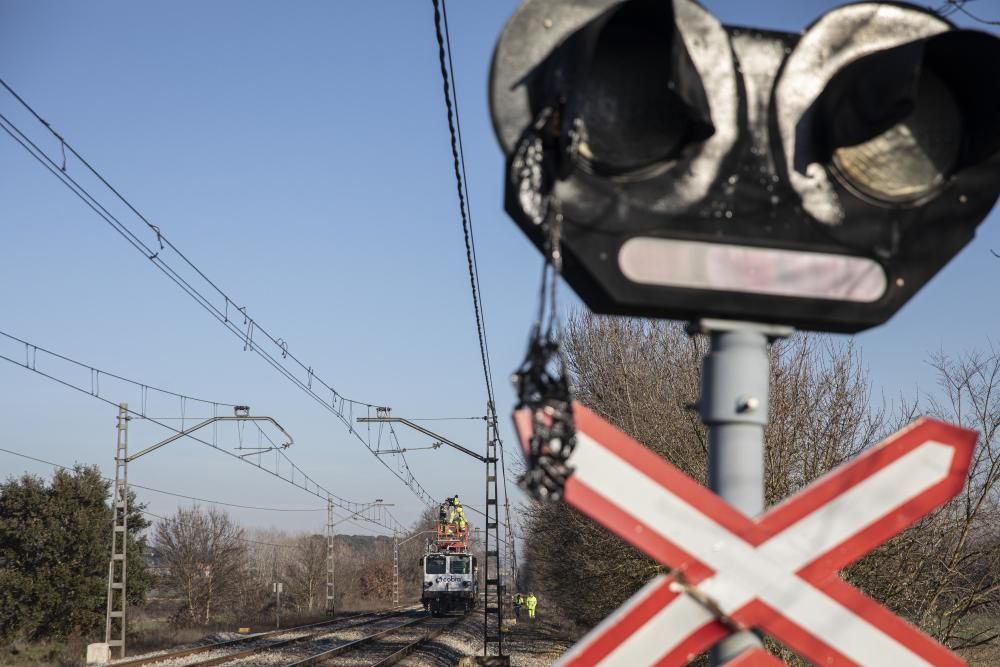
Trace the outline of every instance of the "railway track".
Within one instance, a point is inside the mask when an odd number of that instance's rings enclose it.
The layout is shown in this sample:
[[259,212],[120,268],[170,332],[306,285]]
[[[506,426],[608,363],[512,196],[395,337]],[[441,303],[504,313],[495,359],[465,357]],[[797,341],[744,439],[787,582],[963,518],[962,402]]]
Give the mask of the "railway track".
[[465,617],[445,618],[438,618],[422,615],[379,630],[359,639],[324,650],[290,663],[282,663],[284,667],[305,667],[314,665],[335,664],[344,667],[387,667],[395,664],[418,650],[422,646],[461,621]]
[[363,626],[382,623],[401,615],[414,613],[417,607],[366,613],[300,626],[257,634],[233,640],[111,663],[112,667],[143,667],[148,666],[171,667],[205,667],[224,664],[258,664],[253,658],[304,642],[309,642],[334,633],[348,632]]
[[435,627],[427,628],[423,635],[417,639],[396,650],[379,661],[372,664],[372,667],[388,667],[397,663],[419,650],[423,645],[428,643],[441,634],[455,626],[464,619],[464,616],[452,619],[439,619]]

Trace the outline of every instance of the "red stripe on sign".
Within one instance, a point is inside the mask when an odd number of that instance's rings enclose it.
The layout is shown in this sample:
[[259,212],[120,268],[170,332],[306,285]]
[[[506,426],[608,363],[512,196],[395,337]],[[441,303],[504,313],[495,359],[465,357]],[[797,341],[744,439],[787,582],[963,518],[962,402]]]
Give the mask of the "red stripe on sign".
[[674,543],[668,540],[604,496],[600,494],[580,480],[578,476],[574,475],[568,479],[565,489],[565,501],[579,511],[588,516],[615,533],[634,546],[660,562],[683,571],[691,583],[696,583],[712,575],[714,571]]
[[[964,484],[969,464],[978,436],[976,432],[927,418],[921,418],[848,463],[835,469],[812,483],[806,488],[766,513],[758,522],[763,539],[752,543],[756,545],[800,520],[928,441],[934,440],[954,446],[951,473],[933,493],[936,502],[942,502],[959,492]],[[831,555],[831,562],[851,563],[874,546],[859,549],[855,544],[837,556]]]
[[607,628],[578,654],[564,664],[568,666],[585,667],[597,664],[651,619],[664,607],[679,595],[669,589],[670,580],[666,579],[661,585],[656,587],[647,597],[639,602]]
[[574,402],[574,413],[578,431],[584,432],[592,439],[640,472],[699,510],[737,536],[755,535],[759,530],[753,520],[737,510],[723,499],[675,467],[658,455],[606,421],[579,403]]

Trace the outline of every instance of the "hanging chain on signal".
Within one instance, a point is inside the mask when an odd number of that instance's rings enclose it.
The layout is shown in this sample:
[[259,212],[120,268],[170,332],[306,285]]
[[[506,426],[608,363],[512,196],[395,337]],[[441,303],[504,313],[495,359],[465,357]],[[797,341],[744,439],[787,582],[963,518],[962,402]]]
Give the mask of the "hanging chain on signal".
[[580,135],[578,122],[566,124],[559,109],[546,108],[526,131],[516,147],[511,167],[519,183],[519,201],[522,207],[541,228],[546,240],[537,317],[530,334],[527,355],[513,378],[518,396],[518,409],[526,408],[531,411],[533,427],[527,454],[528,471],[519,479],[519,485],[534,497],[541,500],[561,499],[566,481],[572,471],[567,462],[576,444],[576,432],[567,366],[559,340],[559,315],[557,307],[557,286],[562,267],[561,243],[563,220],[560,202],[553,194],[555,182],[567,175],[572,166]]
[[[557,285],[563,261],[561,245],[564,221],[559,200],[553,192],[556,181],[566,177],[585,138],[585,127],[576,119],[568,122],[559,110],[549,108],[543,111],[517,144],[511,165],[513,175],[519,184],[518,199],[522,208],[541,229],[545,239],[545,248],[537,317],[531,331],[526,357],[513,378],[518,394],[518,409],[528,408],[532,416],[532,430],[527,451],[528,469],[518,482],[520,486],[538,500],[561,500],[567,479],[573,472],[568,462],[576,444],[576,430],[566,361],[559,341],[560,325],[557,304]],[[744,626],[725,612],[719,603],[690,582],[682,569],[671,569],[671,590],[688,595],[733,632],[745,630]]]

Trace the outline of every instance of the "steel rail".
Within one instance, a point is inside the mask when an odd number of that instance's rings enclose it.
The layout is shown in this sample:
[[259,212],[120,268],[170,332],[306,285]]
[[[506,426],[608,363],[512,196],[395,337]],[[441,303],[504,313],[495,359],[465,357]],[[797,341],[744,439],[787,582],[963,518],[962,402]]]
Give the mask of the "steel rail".
[[253,655],[314,640],[330,633],[354,628],[384,620],[399,615],[403,611],[396,611],[388,614],[380,614],[372,618],[332,628],[324,628],[305,635],[249,648],[239,652],[194,663],[187,667],[210,667],[240,660]]
[[465,619],[465,615],[455,619],[449,623],[443,624],[427,632],[421,637],[383,659],[373,664],[371,667],[389,667],[398,663],[398,662],[412,654],[425,644],[429,642],[447,630],[454,628],[460,622]]
[[417,618],[372,634],[362,638],[336,647],[292,663],[288,663],[285,667],[304,667],[318,664],[332,658],[357,649],[368,644],[381,637],[424,622],[431,620],[431,616],[422,616]]
[[[278,635],[325,626],[337,626],[343,623],[366,616],[377,615],[370,621],[350,624],[332,629],[342,629],[376,621],[399,614],[398,608],[391,608],[383,611],[369,612],[308,624],[258,633],[226,641],[213,643],[172,652],[111,663],[114,667],[140,667],[159,663],[202,653],[236,647],[240,645]],[[233,653],[222,657],[226,660],[234,659],[237,654]],[[199,662],[191,665],[199,665],[216,664],[211,662]],[[278,644],[268,644],[265,648],[276,646]],[[321,633],[329,632],[329,627]],[[393,614],[384,614],[392,610]]]

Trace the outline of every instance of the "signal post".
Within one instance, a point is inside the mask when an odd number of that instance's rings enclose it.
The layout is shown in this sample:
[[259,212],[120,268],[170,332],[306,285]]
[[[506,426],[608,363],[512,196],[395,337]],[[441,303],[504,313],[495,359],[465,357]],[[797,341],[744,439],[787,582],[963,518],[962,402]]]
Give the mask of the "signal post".
[[[709,491],[666,468],[658,482],[674,498],[683,487],[691,511],[712,514],[704,530],[718,533],[722,550],[763,549],[776,509],[763,513],[763,433],[768,411],[768,342],[798,329],[852,334],[884,323],[968,243],[1000,195],[1000,38],[960,28],[917,5],[865,2],[834,8],[798,34],[724,25],[691,0],[526,0],[516,9],[498,40],[489,81],[493,124],[505,157],[505,211],[595,313],[685,320],[712,340],[704,365],[700,412],[709,432]],[[562,498],[672,569],[671,581],[654,580],[568,654],[564,664],[683,664],[713,643],[713,664],[773,664],[755,633],[765,631],[811,659],[828,664],[955,664],[957,658],[868,599],[796,571],[784,575],[790,597],[765,602],[774,613],[761,615],[730,601],[734,591],[718,583],[728,561],[710,549],[702,560],[690,556],[705,545],[679,540],[686,526],[655,515],[638,520],[648,497],[617,505],[597,491],[617,465],[646,472],[661,465],[640,445],[569,402],[567,379],[550,370],[559,348],[538,323],[519,381],[522,411],[515,417],[529,463],[527,486],[541,497]],[[849,506],[827,486],[802,496],[829,503],[828,519],[843,524],[851,558],[837,561],[841,568],[960,491],[975,436],[944,424],[938,440],[913,443],[907,430],[831,475],[846,488],[865,475],[878,475],[871,461],[890,461],[904,440],[942,465],[941,474],[908,495],[902,491],[875,521],[891,515],[897,523],[864,544],[850,540]],[[673,628],[694,623],[673,652],[629,639],[660,609],[673,618]],[[822,588],[833,602],[816,602],[828,617],[814,619],[800,602]],[[758,550],[760,573],[796,557]],[[833,558],[813,533],[800,547],[825,563]],[[838,617],[869,634],[847,639],[828,629]],[[645,484],[641,475],[607,488],[621,490]],[[754,593],[738,598],[759,611]],[[729,547],[725,531],[741,536]],[[706,631],[691,619],[709,618]],[[816,627],[815,635],[791,629]]]

